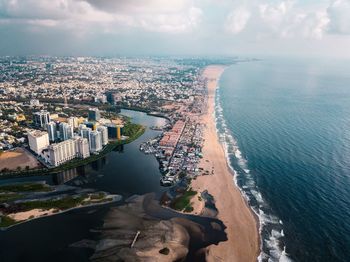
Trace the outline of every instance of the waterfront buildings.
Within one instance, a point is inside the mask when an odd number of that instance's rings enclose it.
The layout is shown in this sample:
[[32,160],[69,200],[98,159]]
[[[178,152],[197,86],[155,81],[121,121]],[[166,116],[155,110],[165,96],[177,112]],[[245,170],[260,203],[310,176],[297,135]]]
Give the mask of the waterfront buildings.
[[98,152],[102,150],[102,145],[101,132],[97,131],[91,131],[90,133],[90,137],[89,141],[90,145],[90,150],[93,154],[94,153]]
[[73,138],[73,127],[70,125],[66,123],[60,123],[59,128],[60,135],[60,139],[64,141],[65,140],[67,140]]
[[120,140],[121,140],[121,139],[123,128],[125,126],[121,125],[117,125],[117,139]]
[[91,121],[96,121],[100,120],[101,117],[99,109],[95,108],[90,108],[88,112],[88,120]]
[[81,137],[85,138],[89,140],[90,140],[90,134],[92,131],[92,129],[87,127],[84,125],[86,127],[82,127],[80,131],[80,133]]
[[185,126],[185,122],[180,120],[176,122],[171,130],[172,131],[166,132],[163,134],[163,138],[159,141],[160,146],[164,147],[175,148],[176,145],[180,137]]
[[112,123],[109,123],[105,125],[107,127],[108,133],[108,138],[112,139],[116,139],[117,137],[117,128],[116,124]]
[[79,121],[77,117],[70,117],[67,119],[67,123],[74,128],[77,128],[79,124]]
[[80,137],[76,137],[78,138],[75,138],[76,145],[77,157],[85,159],[86,158],[90,156],[89,146],[89,142],[88,139]]
[[29,132],[28,135],[28,141],[30,149],[39,155],[41,154],[43,150],[49,146],[49,138],[48,133],[43,131],[36,130],[32,132]]
[[71,139],[70,139],[59,143],[50,145],[48,148],[49,156],[49,160],[50,164],[54,166],[58,166],[64,163],[73,159],[77,156],[76,144],[75,140]]
[[50,113],[44,110],[38,112],[35,112],[33,115],[33,122],[35,126],[40,127],[45,127],[46,129],[46,125],[50,122]]
[[50,143],[51,142],[53,142],[57,140],[57,128],[56,123],[51,121],[47,125],[47,129]]
[[101,133],[101,140],[102,146],[104,146],[108,144],[108,130],[106,126],[98,126],[97,129],[97,131]]

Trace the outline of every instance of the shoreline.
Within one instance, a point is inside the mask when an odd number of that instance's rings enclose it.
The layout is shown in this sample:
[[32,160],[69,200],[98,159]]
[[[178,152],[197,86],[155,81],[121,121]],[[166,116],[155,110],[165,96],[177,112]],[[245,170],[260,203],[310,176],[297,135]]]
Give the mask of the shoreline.
[[[205,171],[213,172],[213,175],[198,176],[192,183],[192,188],[200,193],[206,189],[214,197],[216,208],[219,210],[217,218],[221,220],[226,226],[226,231],[228,240],[217,245],[208,247],[208,261],[256,261],[260,253],[260,249],[259,224],[258,219],[244,198],[239,188],[234,182],[235,175],[227,161],[226,155],[223,146],[219,141],[214,117],[215,111],[215,100],[218,83],[221,75],[227,67],[223,66],[212,65],[207,67],[202,71],[202,76],[207,79],[207,110],[201,117],[201,121],[205,126],[204,135],[203,158],[199,165]],[[196,197],[192,198],[196,204]]]
[[63,214],[73,210],[75,210],[92,207],[105,205],[118,202],[122,200],[122,197],[119,195],[113,194],[109,194],[105,197],[112,197],[112,200],[104,202],[100,202],[92,203],[85,205],[78,206],[70,208],[63,210],[58,211],[60,212],[52,212],[45,215],[42,215],[35,217],[23,220],[9,226],[5,227],[0,227],[0,232],[3,231],[5,231],[9,229],[17,226],[31,221],[36,220],[43,218],[46,218],[52,216]]

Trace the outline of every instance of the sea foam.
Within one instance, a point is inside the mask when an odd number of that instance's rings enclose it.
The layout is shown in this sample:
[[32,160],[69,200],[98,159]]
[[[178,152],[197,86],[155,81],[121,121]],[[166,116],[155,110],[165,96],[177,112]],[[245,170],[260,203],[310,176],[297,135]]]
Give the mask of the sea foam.
[[220,96],[220,88],[218,87],[216,91],[215,106],[214,118],[216,121],[216,128],[220,142],[224,149],[227,162],[234,175],[233,181],[240,190],[242,195],[259,219],[259,231],[261,239],[261,252],[258,258],[258,261],[266,261],[270,262],[279,261],[292,261],[286,252],[283,239],[284,239],[283,223],[273,212],[259,191],[256,183],[256,179],[251,171],[247,160],[244,156],[238,145],[237,141],[228,126],[224,117],[224,111],[221,105]]

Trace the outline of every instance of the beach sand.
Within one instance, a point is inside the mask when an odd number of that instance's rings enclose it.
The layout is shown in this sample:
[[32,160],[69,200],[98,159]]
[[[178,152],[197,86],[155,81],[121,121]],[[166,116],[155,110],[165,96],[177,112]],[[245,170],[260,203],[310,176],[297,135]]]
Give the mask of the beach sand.
[[[208,66],[203,72],[203,76],[207,79],[208,97],[207,106],[207,110],[202,118],[202,122],[205,126],[204,131],[204,135],[203,158],[200,163],[199,167],[203,168],[204,172],[208,170],[210,175],[198,176],[192,183],[192,188],[200,193],[206,189],[214,197],[216,206],[219,212],[218,217],[227,226],[226,230],[228,241],[221,242],[217,245],[213,245],[208,248],[208,261],[237,261],[241,262],[250,261],[256,261],[259,254],[259,239],[257,221],[234,182],[232,173],[227,163],[224,150],[218,139],[216,129],[214,116],[215,98],[215,92],[218,80],[226,67],[221,66]],[[201,210],[197,210],[203,205],[194,202],[199,201],[196,195],[193,199],[195,208],[194,212],[198,214]]]
[[52,209],[47,210],[39,209],[34,209],[27,211],[10,214],[8,216],[16,221],[22,221],[30,219],[38,218],[39,217],[46,216],[54,214],[56,210],[52,208]]

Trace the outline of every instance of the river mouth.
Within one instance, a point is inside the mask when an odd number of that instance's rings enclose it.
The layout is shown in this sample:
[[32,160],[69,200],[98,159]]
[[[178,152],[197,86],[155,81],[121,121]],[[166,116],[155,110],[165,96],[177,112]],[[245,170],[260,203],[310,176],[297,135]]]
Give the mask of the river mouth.
[[88,247],[94,250],[91,260],[96,262],[105,261],[150,261],[154,256],[161,257],[165,261],[206,261],[206,253],[205,248],[211,245],[227,240],[226,234],[224,231],[225,227],[222,222],[214,218],[209,218],[199,217],[178,213],[160,206],[159,201],[154,194],[147,194],[142,196],[134,196],[127,200],[126,204],[116,207],[111,208],[105,216],[103,226],[97,229],[98,235],[97,240],[85,239],[73,244],[74,247]]
[[[166,123],[165,119],[148,115],[142,112],[127,110],[122,110],[122,114],[129,116],[135,122],[147,127],[145,133],[132,143],[119,147],[104,157],[90,164],[52,175],[27,177],[1,180],[0,184],[19,182],[44,181],[52,185],[65,184],[82,188],[89,188],[123,196],[124,201],[134,195],[143,195],[152,193],[153,200],[146,203],[153,203],[154,199],[158,199],[166,189],[160,186],[159,180],[161,175],[159,169],[159,164],[154,156],[144,154],[138,149],[141,143],[157,136],[161,132],[147,128],[153,126],[159,126]],[[0,233],[0,261],[89,261],[94,252],[91,248],[72,245],[87,238],[97,242],[101,237],[100,232],[110,211],[128,203],[123,201],[119,203],[108,204],[98,207],[89,207],[71,211],[49,217],[44,217],[18,225]],[[207,238],[202,240],[191,236],[189,241],[187,259],[196,258],[196,262],[202,257],[198,251],[210,244],[214,244],[225,240],[224,226],[219,220],[180,214],[153,204],[147,204],[147,213],[156,223],[173,219],[185,219],[186,223],[196,223],[203,231]],[[220,225],[220,230],[213,230],[211,221]]]

